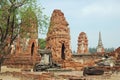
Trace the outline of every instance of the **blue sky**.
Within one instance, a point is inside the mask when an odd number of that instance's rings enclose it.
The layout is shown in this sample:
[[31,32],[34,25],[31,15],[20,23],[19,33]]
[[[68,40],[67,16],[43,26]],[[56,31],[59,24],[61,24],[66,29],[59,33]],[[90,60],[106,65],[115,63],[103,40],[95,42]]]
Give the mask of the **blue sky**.
[[[72,50],[77,50],[77,44],[78,36],[80,32],[85,32],[87,34],[88,40],[88,47],[96,47],[98,43],[98,35],[100,30],[102,37],[102,41],[104,45],[105,48],[109,48],[113,47],[116,48],[120,46],[120,0],[38,0],[38,5],[39,3],[46,9],[42,11],[45,12],[43,13],[50,17],[54,9],[59,9],[63,12],[66,19],[69,24],[71,39],[71,46]],[[40,35],[40,39],[42,37],[44,37]]]

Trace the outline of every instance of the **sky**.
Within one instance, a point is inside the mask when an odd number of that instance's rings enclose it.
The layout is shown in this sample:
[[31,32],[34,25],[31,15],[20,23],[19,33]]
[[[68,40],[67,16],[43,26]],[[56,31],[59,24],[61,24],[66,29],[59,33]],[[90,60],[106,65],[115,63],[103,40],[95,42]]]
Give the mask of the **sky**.
[[[120,0],[38,0],[38,4],[41,4],[45,9],[43,10],[44,14],[45,14],[49,17],[51,17],[52,13],[54,9],[59,9],[63,12],[66,19],[69,24],[71,39],[71,48],[73,51],[77,51],[77,43],[78,37],[81,32],[85,32],[87,34],[88,42],[88,47],[96,47],[98,43],[99,33],[100,32],[101,32],[102,40],[104,47],[105,48],[109,48],[113,47],[116,48],[120,46]],[[45,38],[45,36],[39,34],[40,38]]]

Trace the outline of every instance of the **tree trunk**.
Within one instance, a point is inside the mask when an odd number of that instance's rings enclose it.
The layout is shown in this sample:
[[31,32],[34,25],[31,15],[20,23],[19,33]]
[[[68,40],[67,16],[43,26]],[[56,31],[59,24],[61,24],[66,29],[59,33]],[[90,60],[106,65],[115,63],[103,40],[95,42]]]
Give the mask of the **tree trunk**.
[[1,71],[2,63],[0,61],[0,73]]
[[2,61],[2,57],[0,57],[0,71],[1,73]]
[[4,61],[4,57],[1,57],[0,60],[0,73],[1,71],[2,64]]

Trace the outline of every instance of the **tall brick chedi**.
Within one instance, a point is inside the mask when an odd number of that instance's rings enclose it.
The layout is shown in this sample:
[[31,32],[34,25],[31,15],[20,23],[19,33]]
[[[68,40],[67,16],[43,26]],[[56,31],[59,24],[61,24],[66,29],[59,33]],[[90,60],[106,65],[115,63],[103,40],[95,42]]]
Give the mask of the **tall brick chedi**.
[[81,32],[79,35],[78,40],[78,44],[77,53],[80,54],[88,53],[88,40],[85,32]]
[[46,43],[47,41],[46,46],[46,48],[51,50],[52,52],[52,59],[56,61],[64,60],[68,60],[71,59],[71,55],[70,42],[70,31],[68,25],[68,23],[65,19],[64,14],[60,11],[62,10],[57,10],[57,9],[53,11],[50,21],[50,24],[49,29],[47,34]]

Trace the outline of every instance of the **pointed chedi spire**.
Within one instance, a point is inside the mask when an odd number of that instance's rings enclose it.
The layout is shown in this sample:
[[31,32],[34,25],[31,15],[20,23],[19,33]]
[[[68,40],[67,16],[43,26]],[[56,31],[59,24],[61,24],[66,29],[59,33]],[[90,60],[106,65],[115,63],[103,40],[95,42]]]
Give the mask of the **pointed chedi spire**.
[[103,53],[104,52],[104,48],[102,43],[101,32],[99,32],[99,38],[98,42],[97,51],[99,53]]
[[102,42],[101,33],[100,31],[99,33],[99,37],[98,46],[103,46]]

